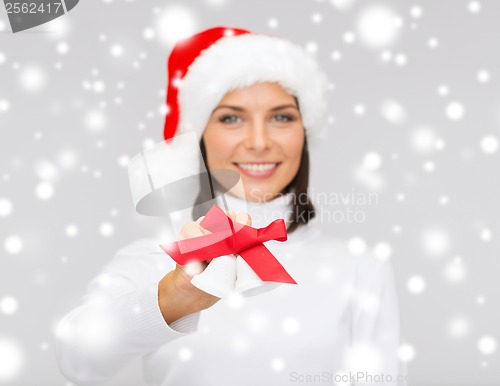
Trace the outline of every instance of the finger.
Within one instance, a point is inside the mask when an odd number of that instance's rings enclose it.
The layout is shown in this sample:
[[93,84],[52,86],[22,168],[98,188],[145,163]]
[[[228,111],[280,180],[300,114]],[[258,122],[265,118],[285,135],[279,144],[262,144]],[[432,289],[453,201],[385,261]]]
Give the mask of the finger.
[[208,264],[204,261],[202,262],[196,262],[188,263],[184,265],[177,264],[177,268],[181,270],[188,276],[191,278],[196,275],[201,274],[199,273],[203,272],[207,265]]
[[[184,265],[182,265],[178,263],[176,263],[176,269],[180,269],[181,270],[186,271],[186,267],[190,264],[198,263],[199,262],[196,262],[192,263],[188,263]],[[207,264],[208,266],[208,261],[202,261],[199,263],[203,264],[203,265],[205,268]]]
[[230,210],[226,211],[225,211],[227,215],[231,220],[235,221],[236,213],[234,211]]
[[200,225],[201,221],[206,217],[204,216],[200,217],[196,222],[197,225],[198,223],[199,228],[202,233],[202,235],[210,234],[213,233],[204,228]]
[[182,240],[195,237],[203,236],[204,233],[202,231],[200,225],[195,222],[190,222],[183,227],[179,236],[179,239]]
[[249,214],[244,212],[239,212],[235,217],[235,221],[239,223],[244,224],[248,226],[251,226],[252,222],[251,218]]

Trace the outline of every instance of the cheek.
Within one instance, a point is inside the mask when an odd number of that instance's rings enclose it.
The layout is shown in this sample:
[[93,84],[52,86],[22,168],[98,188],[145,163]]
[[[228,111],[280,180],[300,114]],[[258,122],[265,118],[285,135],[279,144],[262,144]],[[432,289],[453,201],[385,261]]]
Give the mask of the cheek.
[[214,130],[207,131],[203,136],[204,140],[207,157],[208,167],[215,167],[219,166],[227,160],[230,154],[233,147],[231,142],[227,136],[221,135]]
[[294,165],[298,165],[300,163],[302,154],[302,150],[304,145],[304,139],[300,136],[295,136],[289,140],[287,146],[284,148],[286,149],[288,154],[288,158],[291,160]]

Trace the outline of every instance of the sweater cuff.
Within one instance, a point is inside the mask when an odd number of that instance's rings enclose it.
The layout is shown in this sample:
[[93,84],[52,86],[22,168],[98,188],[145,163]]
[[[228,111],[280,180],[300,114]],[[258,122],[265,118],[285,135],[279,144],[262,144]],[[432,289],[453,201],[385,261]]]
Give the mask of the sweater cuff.
[[133,323],[137,331],[141,332],[142,338],[147,340],[144,343],[150,342],[156,346],[160,346],[179,337],[193,333],[197,331],[200,314],[200,312],[196,312],[185,316],[168,325],[165,321],[159,307],[158,298],[158,288],[146,288],[140,290],[135,293],[131,302]]
[[[168,326],[172,329],[180,333],[189,334],[197,331],[200,316],[200,312],[196,312],[185,316],[173,322],[169,325],[164,322]],[[163,315],[162,318],[163,320]]]

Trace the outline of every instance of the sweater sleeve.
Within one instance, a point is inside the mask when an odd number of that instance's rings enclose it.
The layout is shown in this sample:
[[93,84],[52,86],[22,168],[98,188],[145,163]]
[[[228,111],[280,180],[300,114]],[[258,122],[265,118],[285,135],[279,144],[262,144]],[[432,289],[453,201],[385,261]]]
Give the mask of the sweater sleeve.
[[398,354],[401,342],[399,309],[393,270],[390,262],[380,262],[373,259],[362,263],[357,273],[357,284],[353,299],[351,341],[351,348],[348,360],[351,366],[351,370],[358,374],[356,385],[388,385],[407,386],[407,373],[405,364],[400,360]]
[[56,328],[56,350],[59,367],[64,376],[78,385],[100,385],[109,380],[130,360],[156,350],[162,346],[180,337],[194,333],[197,329],[200,313],[198,312],[186,316],[168,325],[164,320],[158,304],[158,284],[161,278],[175,266],[162,251],[158,252],[157,244],[148,239],[144,239],[120,250],[114,257],[89,284],[80,304],[63,317]]

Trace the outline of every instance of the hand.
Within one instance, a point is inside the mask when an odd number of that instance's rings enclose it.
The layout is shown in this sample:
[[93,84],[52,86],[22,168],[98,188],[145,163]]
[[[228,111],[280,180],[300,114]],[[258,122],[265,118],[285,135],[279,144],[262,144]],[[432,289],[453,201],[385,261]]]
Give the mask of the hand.
[[[185,265],[176,264],[176,268],[165,275],[159,283],[159,290],[158,294],[159,306],[165,321],[169,324],[189,314],[206,309],[212,306],[221,299],[203,291],[191,284],[192,277],[202,272],[211,261],[197,262]],[[201,227],[200,222],[204,219],[201,216],[197,221],[186,224],[182,229],[179,236],[180,240],[201,236],[212,233]],[[251,224],[251,218],[249,214],[243,212],[236,214],[232,211],[227,211],[226,214],[234,221],[250,226]]]

